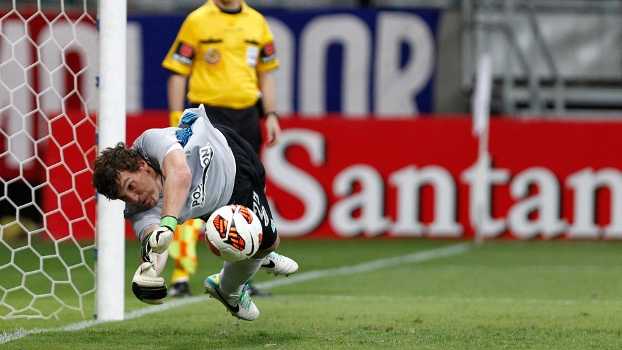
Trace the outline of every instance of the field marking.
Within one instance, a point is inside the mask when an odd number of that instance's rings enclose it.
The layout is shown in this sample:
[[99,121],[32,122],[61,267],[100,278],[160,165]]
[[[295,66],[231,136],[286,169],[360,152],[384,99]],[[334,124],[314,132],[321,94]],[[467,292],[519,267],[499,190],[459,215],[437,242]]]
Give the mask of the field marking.
[[[469,251],[472,247],[472,243],[461,243],[446,247],[418,252],[392,258],[381,259],[359,264],[337,268],[311,271],[297,274],[287,278],[276,279],[273,281],[257,283],[257,287],[261,289],[293,284],[330,276],[346,275],[365,272],[403,264],[423,262],[435,259],[460,254]],[[108,322],[118,322],[114,321],[91,320],[93,321],[84,321],[57,328],[36,328],[28,330],[22,328],[10,333],[4,331],[0,336],[0,344],[2,344],[25,337],[29,335],[48,332],[73,331],[85,329],[100,324]],[[173,300],[161,305],[155,305],[131,311],[124,314],[124,320],[134,319],[155,313],[165,311],[178,306],[189,304],[209,299],[207,295],[197,296]]]
[[564,306],[577,304],[596,305],[622,305],[622,300],[600,300],[596,299],[590,300],[547,299],[532,299],[502,298],[476,297],[472,298],[455,297],[415,296],[402,296],[398,297],[384,296],[363,296],[331,295],[311,295],[305,294],[303,295],[288,295],[287,298],[291,297],[302,296],[306,299],[333,300],[344,302],[351,301],[381,301],[385,303],[408,300],[417,302],[426,301],[457,303],[472,304],[476,303],[483,304],[521,304],[540,305],[555,306],[560,305]]
[[[90,320],[91,321],[84,321],[57,328],[36,328],[28,330],[21,328],[11,333],[3,332],[0,336],[0,345],[33,334],[64,331],[73,331],[85,329],[96,325],[111,322],[119,322],[116,321]],[[202,296],[189,297],[180,299],[176,299],[161,305],[154,305],[135,310],[125,313],[123,321],[142,317],[151,314],[168,310],[175,307],[208,299],[210,298],[206,295],[200,295]]]
[[444,257],[460,254],[468,251],[472,248],[472,244],[468,243],[462,243],[446,247],[418,252],[396,257],[376,260],[364,263],[336,268],[312,271],[296,274],[286,278],[273,280],[268,282],[254,283],[259,289],[269,289],[274,287],[293,284],[330,276],[348,275],[358,273],[366,272],[383,268],[395,266],[403,264],[422,262]]

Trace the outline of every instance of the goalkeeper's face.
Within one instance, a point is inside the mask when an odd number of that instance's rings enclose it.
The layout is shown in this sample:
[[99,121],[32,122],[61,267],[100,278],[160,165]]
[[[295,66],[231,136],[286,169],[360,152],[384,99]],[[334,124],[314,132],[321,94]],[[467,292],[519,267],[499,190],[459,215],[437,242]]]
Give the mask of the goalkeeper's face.
[[146,208],[152,208],[157,205],[162,189],[162,184],[161,177],[144,161],[142,161],[139,170],[134,172],[123,171],[119,173],[119,199],[127,203]]

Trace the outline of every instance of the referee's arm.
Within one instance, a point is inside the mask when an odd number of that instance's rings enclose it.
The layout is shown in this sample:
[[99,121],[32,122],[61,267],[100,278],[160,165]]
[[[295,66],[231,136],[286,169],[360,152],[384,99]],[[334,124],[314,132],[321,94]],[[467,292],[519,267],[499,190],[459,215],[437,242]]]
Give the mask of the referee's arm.
[[167,96],[170,115],[170,122],[171,126],[177,126],[179,123],[179,119],[184,109],[185,105],[187,77],[173,72],[170,73],[167,84]]

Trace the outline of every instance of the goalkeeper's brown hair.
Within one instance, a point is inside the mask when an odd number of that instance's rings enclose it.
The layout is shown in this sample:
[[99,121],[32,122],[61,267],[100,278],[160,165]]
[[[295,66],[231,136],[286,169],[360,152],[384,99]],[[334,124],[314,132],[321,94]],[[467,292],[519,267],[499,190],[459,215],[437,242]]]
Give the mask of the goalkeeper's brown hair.
[[98,193],[109,199],[118,199],[119,195],[118,191],[119,185],[119,174],[124,171],[135,172],[139,170],[140,164],[140,160],[143,158],[138,150],[127,148],[125,143],[120,142],[114,147],[109,147],[102,151],[100,155],[96,157],[93,163],[93,172],[92,185]]

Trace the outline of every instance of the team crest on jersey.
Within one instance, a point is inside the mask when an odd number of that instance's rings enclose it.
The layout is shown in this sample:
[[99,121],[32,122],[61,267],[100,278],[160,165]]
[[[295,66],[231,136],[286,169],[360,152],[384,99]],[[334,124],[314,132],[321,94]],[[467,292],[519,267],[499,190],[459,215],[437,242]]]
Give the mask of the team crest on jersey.
[[214,65],[218,63],[220,61],[221,57],[219,51],[213,48],[209,48],[211,49],[208,49],[204,56],[204,60],[209,64]]

